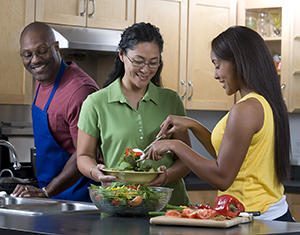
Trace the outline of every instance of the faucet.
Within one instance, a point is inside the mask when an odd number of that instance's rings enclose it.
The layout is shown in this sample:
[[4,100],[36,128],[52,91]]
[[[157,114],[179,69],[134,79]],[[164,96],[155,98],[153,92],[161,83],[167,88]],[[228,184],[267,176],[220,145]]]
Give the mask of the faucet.
[[21,165],[18,159],[18,157],[15,149],[13,145],[9,142],[5,140],[0,139],[0,145],[2,145],[8,147],[12,153],[14,161],[13,167],[15,170],[19,170],[21,167]]

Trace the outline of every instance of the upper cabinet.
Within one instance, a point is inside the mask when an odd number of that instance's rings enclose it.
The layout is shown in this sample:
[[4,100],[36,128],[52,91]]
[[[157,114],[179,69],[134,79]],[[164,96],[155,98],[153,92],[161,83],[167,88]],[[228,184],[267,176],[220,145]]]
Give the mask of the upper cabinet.
[[[238,0],[238,23],[241,25],[246,25],[259,33],[264,39],[274,59],[274,63],[277,69],[281,85],[282,93],[289,112],[300,112],[300,94],[299,90],[300,84],[299,76],[300,62],[299,58],[300,40],[300,18],[296,12],[300,5],[299,1],[267,0]],[[298,46],[298,51],[296,50]]]
[[122,30],[130,25],[134,23],[135,0],[62,0],[36,0],[36,21],[44,22],[48,23],[69,25],[78,26]]
[[229,110],[234,103],[234,96],[227,96],[224,90],[218,81],[214,77],[215,70],[210,58],[210,43],[214,37],[215,37],[230,26],[236,25],[236,1],[224,0],[190,0],[189,3],[188,28],[187,51],[187,73],[186,78],[179,81],[180,85],[179,93],[181,94],[184,100],[186,109],[211,110]]
[[32,102],[33,80],[32,76],[27,72],[22,63],[20,55],[20,47],[19,40],[21,32],[26,25],[34,21],[34,4],[35,0],[10,0],[8,1],[1,1],[0,16],[1,14],[0,29],[1,33],[0,42],[0,72],[0,104],[29,104]]
[[186,62],[187,18],[187,8],[188,0],[136,0],[136,22],[149,22],[155,25],[159,28],[164,40],[164,46],[162,56],[163,63],[162,80],[164,87],[178,91],[180,88],[178,81],[186,79]]

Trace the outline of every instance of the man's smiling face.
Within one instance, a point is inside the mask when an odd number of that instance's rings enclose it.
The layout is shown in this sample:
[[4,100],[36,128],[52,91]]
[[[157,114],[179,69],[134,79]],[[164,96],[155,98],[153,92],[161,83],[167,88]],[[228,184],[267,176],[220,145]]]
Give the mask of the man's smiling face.
[[[59,50],[58,42],[54,42],[53,38],[49,38],[47,33],[42,31],[33,30],[33,31],[25,31],[20,40],[20,53],[23,54],[22,59],[24,66],[33,76],[33,77],[43,85],[45,85],[55,81],[57,73],[59,69],[61,61]],[[26,58],[26,56],[31,55],[32,53],[32,57]]]

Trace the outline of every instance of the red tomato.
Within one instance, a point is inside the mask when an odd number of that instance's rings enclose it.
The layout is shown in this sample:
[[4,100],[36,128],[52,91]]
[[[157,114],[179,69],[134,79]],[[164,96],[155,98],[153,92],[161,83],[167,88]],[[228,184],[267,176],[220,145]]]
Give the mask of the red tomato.
[[187,213],[187,217],[193,219],[193,218],[197,218],[197,210],[191,210],[191,211]]
[[142,156],[144,154],[141,152],[135,152],[134,155],[134,157]]
[[102,200],[102,196],[101,195],[97,195],[96,194],[95,199],[100,202]]
[[197,212],[197,217],[201,219],[208,219],[215,216],[216,215],[216,211],[211,209],[198,209]]
[[143,199],[142,200],[142,196],[138,196],[136,197],[132,200],[127,203],[132,206],[136,206],[140,204],[141,203]]
[[180,212],[176,210],[170,210],[166,212],[165,216],[168,217],[181,217],[182,216]]
[[120,203],[119,202],[117,198],[114,198],[111,203],[111,205],[118,206],[119,206]]
[[188,214],[192,213],[192,212],[196,210],[192,210],[192,209],[188,207],[182,210],[182,216],[184,217],[188,217]]

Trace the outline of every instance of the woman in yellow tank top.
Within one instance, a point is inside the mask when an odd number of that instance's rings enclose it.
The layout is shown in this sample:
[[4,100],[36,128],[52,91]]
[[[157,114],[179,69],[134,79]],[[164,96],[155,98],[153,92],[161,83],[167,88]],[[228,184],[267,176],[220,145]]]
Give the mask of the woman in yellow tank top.
[[255,219],[294,221],[289,210],[284,194],[284,189],[282,182],[290,178],[290,139],[288,113],[282,97],[278,75],[270,52],[263,39],[254,30],[241,26],[229,28],[217,36],[211,43],[211,59],[215,69],[214,78],[219,81],[228,96],[239,92],[242,98],[231,109],[216,126],[212,133],[196,120],[186,117],[169,116],[161,125],[161,130],[157,136],[164,136],[190,129],[199,141],[216,160],[207,159],[194,151],[189,146],[178,140],[168,140],[156,141],[145,156],[154,160],[162,159],[163,153],[169,150],[173,152],[200,178],[219,190],[219,194],[229,194],[236,197],[244,204],[246,211],[260,211],[261,215]]

